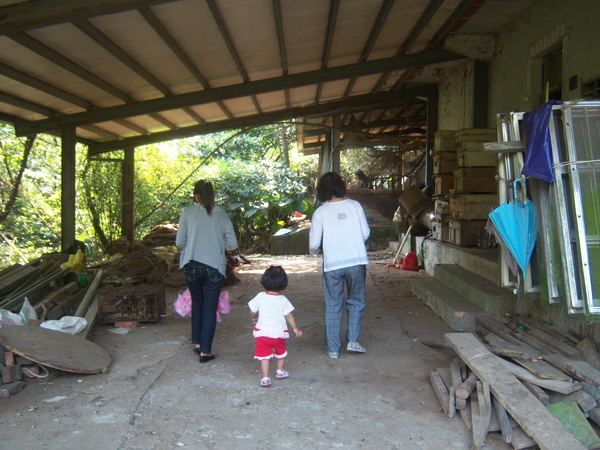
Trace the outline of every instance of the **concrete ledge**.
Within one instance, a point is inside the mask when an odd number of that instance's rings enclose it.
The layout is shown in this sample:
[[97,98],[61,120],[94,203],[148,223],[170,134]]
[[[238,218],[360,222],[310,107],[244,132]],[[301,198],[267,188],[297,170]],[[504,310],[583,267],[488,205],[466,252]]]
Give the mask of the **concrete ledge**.
[[499,314],[514,313],[517,302],[517,297],[513,293],[462,267],[456,264],[438,264],[434,270],[434,277],[449,288],[467,299],[482,309],[488,314]]
[[413,281],[412,286],[412,292],[428,306],[450,326],[455,331],[473,331],[476,327],[476,322],[475,318],[477,314],[486,314],[483,310],[449,288],[434,278],[426,278]]

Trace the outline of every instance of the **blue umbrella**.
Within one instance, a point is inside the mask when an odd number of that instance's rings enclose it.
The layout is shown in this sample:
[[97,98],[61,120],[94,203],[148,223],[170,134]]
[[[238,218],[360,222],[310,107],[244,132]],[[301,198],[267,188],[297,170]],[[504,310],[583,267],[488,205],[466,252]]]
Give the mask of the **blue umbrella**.
[[535,225],[534,204],[525,196],[525,202],[519,201],[517,188],[519,183],[525,188],[525,180],[521,178],[514,180],[513,189],[513,198],[511,202],[504,203],[489,214],[491,220],[506,246],[517,262],[523,273],[524,278],[526,278],[526,271],[536,242]]

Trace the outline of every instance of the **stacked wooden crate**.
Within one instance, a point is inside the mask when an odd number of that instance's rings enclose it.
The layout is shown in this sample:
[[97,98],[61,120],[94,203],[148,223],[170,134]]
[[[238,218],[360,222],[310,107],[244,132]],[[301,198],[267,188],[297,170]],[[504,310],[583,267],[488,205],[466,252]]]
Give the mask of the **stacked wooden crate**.
[[497,191],[496,170],[497,154],[484,152],[484,143],[495,140],[496,133],[495,129],[463,129],[455,132],[457,165],[453,172],[453,188],[449,194],[450,216],[448,220],[449,228],[449,242],[462,246],[476,246],[484,233],[489,212],[497,206]]
[[432,237],[437,240],[444,241],[448,241],[449,235],[449,225],[446,219],[449,215],[449,203],[448,196],[454,184],[454,177],[453,173],[457,166],[457,159],[455,137],[455,130],[439,130],[434,135],[433,172],[435,193],[434,200],[435,204],[434,209],[434,217],[432,231]]

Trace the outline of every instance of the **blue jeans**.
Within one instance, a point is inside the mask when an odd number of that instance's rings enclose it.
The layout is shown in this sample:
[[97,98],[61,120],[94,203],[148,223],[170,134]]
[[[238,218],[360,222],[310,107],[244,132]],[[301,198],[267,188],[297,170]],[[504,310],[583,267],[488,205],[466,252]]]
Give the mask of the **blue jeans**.
[[[366,271],[366,265],[359,265],[330,271],[324,272],[322,281],[325,304],[325,331],[326,347],[328,351],[339,352],[341,345],[340,337],[344,304],[345,303],[347,314],[347,322],[346,341],[351,342],[357,342],[360,334],[363,314],[366,304],[366,289],[365,285]],[[344,291],[345,285],[347,289],[347,297],[344,303]]]
[[225,277],[216,269],[207,265],[194,261],[192,261],[184,266],[184,270],[187,283],[192,299],[192,344],[200,344],[200,352],[206,353],[210,353],[212,349],[212,342],[214,337],[216,326],[216,315],[220,292]]

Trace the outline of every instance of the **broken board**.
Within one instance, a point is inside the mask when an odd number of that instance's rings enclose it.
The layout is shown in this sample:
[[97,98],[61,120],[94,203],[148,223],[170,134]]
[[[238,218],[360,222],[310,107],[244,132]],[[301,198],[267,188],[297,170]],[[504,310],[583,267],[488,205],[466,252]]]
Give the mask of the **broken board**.
[[0,329],[0,345],[41,365],[68,372],[90,374],[106,372],[112,361],[110,355],[101,347],[88,340],[66,333],[34,326],[5,326]]
[[543,450],[552,449],[561,450],[568,449],[573,450],[586,448],[564,427],[565,426],[544,407],[498,359],[495,355],[488,351],[482,343],[469,333],[448,333],[445,337],[462,359],[471,369],[481,381],[487,382],[494,395],[523,429]]

